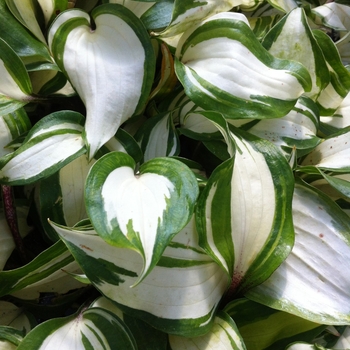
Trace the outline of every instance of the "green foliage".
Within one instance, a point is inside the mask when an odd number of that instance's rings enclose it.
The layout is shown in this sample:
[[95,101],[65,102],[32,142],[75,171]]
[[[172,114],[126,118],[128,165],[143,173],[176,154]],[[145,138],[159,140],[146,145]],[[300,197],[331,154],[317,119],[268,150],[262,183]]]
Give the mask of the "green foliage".
[[137,349],[141,350],[226,349],[348,349],[350,342],[350,99],[350,6],[344,1],[303,0],[133,1],[0,0],[0,184],[2,191],[0,218],[0,349]]

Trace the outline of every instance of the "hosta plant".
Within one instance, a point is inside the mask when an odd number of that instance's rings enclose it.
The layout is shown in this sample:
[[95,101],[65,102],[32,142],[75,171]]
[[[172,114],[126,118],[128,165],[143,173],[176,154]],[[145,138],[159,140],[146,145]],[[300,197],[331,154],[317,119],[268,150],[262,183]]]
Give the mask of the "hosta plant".
[[347,349],[350,343],[350,94],[350,5],[346,1],[304,0],[240,0],[200,1],[160,0],[156,1],[106,0],[71,1],[63,0],[0,0],[0,179],[2,204],[0,214],[0,349],[36,350],[77,349],[175,349]]

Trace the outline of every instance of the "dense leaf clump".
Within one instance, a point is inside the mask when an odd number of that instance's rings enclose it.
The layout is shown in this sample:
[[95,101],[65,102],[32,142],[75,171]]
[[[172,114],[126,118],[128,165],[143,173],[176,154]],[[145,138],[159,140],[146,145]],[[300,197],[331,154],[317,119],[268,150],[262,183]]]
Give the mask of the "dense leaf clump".
[[205,2],[173,0],[144,1],[118,0],[61,1],[55,0],[0,0],[0,178],[2,205],[0,215],[0,349],[36,350],[41,349],[174,349],[349,349],[350,339],[350,99],[350,5],[343,1],[307,0],[209,0]]

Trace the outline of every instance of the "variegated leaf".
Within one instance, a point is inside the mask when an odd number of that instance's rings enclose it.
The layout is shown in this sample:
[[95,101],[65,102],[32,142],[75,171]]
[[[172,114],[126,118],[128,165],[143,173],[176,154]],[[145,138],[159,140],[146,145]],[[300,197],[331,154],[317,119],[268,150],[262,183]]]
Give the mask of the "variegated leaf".
[[252,301],[245,298],[241,298],[233,301],[225,306],[224,310],[235,321],[239,331],[248,349],[255,350],[266,349],[270,350],[279,349],[284,349],[289,344],[294,341],[311,341],[326,328],[326,326],[313,322],[286,312],[280,311]]
[[127,0],[108,0],[104,2],[110,3],[123,5],[124,6],[134,13],[139,18],[157,2],[151,1],[147,1]]
[[184,32],[189,28],[194,26],[206,18],[210,17],[218,13],[228,11],[244,2],[244,0],[208,0],[204,3],[196,0],[189,0],[185,2],[180,0],[175,0],[172,14],[172,18],[170,23],[168,27],[163,31],[160,34],[162,38],[172,37]]
[[306,97],[301,97],[291,111],[286,116],[276,119],[265,119],[258,122],[253,127],[248,129],[249,132],[257,136],[268,140],[278,146],[283,150],[286,148],[290,149],[295,148],[301,152],[297,155],[299,156],[303,155],[301,153],[312,149],[318,145],[321,141],[316,135],[319,123],[319,113],[316,104],[310,99]]
[[108,244],[98,236],[95,231],[80,230],[76,228],[70,229],[52,223],[54,228],[66,244],[94,286],[110,299],[117,303],[121,309],[130,315],[141,319],[156,328],[168,333],[186,336],[196,336],[204,334],[211,328],[215,311],[221,298],[227,287],[229,281],[224,270],[200,249],[197,242],[198,238],[193,219],[188,225],[173,238],[157,265],[145,279],[131,289],[138,279],[143,269],[143,261],[139,254],[129,249],[119,248]]
[[178,136],[175,129],[171,112],[167,112],[152,117],[140,128],[135,136],[139,143],[144,155],[143,161],[147,161],[157,157],[164,157],[177,156],[180,151],[180,146]]
[[140,253],[144,261],[144,267],[138,283],[148,274],[158,261],[167,245],[175,234],[179,232],[186,224],[190,220],[198,194],[198,186],[195,177],[190,169],[182,163],[174,159],[168,158],[155,158],[141,165],[137,173],[134,173],[136,164],[129,155],[118,152],[111,152],[98,160],[91,169],[86,181],[85,194],[87,211],[93,225],[100,236],[109,244],[121,247],[130,248]]
[[58,64],[65,73],[85,104],[87,113],[84,135],[88,150],[89,159],[93,158],[98,149],[114,135],[122,123],[135,114],[140,113],[146,103],[153,81],[155,66],[155,60],[154,51],[149,36],[142,23],[131,11],[118,4],[105,4],[95,8],[91,15],[93,20],[96,25],[96,29],[91,29],[90,18],[86,12],[76,9],[64,12],[54,20],[49,32],[49,45]]
[[315,100],[319,94],[326,86],[329,82],[330,78],[328,67],[321,49],[315,39],[307,21],[307,18],[303,9],[298,7],[289,13],[271,29],[262,42],[263,46],[273,55],[278,58],[291,60],[299,62],[307,68],[312,80],[312,89],[305,94],[307,96]]
[[24,65],[21,60],[13,50],[4,40],[0,38],[0,77],[1,75],[0,84],[0,116],[8,114],[16,110],[34,99],[30,94],[32,93],[32,88],[29,76]]
[[20,147],[15,151],[5,156],[0,159],[0,182],[4,184],[17,185],[31,183],[39,179],[52,174],[74,159],[86,152],[81,134],[83,129],[82,124],[84,120],[83,116],[77,112],[67,111],[55,112],[43,118],[33,127]]
[[246,350],[247,349],[234,321],[232,320],[228,314],[223,311],[219,311],[215,317],[213,326],[207,334],[193,338],[188,338],[172,335],[169,336],[169,341],[171,350],[189,350],[204,349],[208,350],[223,349]]
[[319,16],[323,24],[328,27],[332,28],[339,31],[348,31],[350,28],[350,7],[347,5],[340,4],[336,2],[328,2],[323,5],[317,7],[312,10],[312,12]]
[[348,127],[343,129],[338,133],[326,139],[305,157],[301,164],[302,167],[315,166],[321,169],[325,170],[329,170],[339,172],[348,172],[350,169],[350,157],[349,153],[350,147],[350,127]]
[[293,245],[294,235],[291,213],[293,178],[289,165],[280,152],[270,142],[240,134],[233,135],[237,148],[234,158],[227,160],[215,169],[211,176],[198,201],[196,212],[197,227],[200,235],[200,244],[211,257],[221,265],[232,279],[231,293],[242,292],[264,281],[281,263],[288,255]]
[[9,153],[13,150],[10,148],[5,148],[8,144],[23,134],[29,131],[31,127],[30,121],[24,109],[20,107],[20,109],[6,115],[0,116],[0,157],[1,157]]
[[177,48],[175,65],[176,73],[185,89],[187,95],[197,104],[204,109],[215,110],[224,114],[226,118],[232,119],[253,118],[261,119],[281,117],[287,114],[293,107],[300,95],[311,88],[310,76],[306,69],[299,63],[275,58],[263,48],[250,28],[245,16],[238,13],[221,13],[206,20],[196,27],[190,29],[183,34]]
[[69,252],[62,242],[59,241],[36,257],[36,258],[26,265],[14,270],[9,270],[0,272],[0,296],[11,294],[19,298],[33,300],[39,297],[41,292],[50,292],[65,293],[71,290],[84,286],[62,271],[73,272],[80,271],[78,266]]
[[350,226],[349,217],[328,197],[313,188],[299,182],[295,187],[293,201],[293,219],[296,237],[294,246],[289,256],[264,283],[252,289],[246,294],[248,298],[263,304],[298,316],[317,323],[332,325],[350,324],[350,280],[348,272],[350,265],[349,257],[350,251]]
[[91,349],[128,349],[132,350],[137,349],[135,341],[130,331],[120,319],[107,310],[99,308],[90,308],[85,310],[80,310],[77,314],[62,318],[51,319],[40,324],[27,334],[20,344],[17,350],[26,350],[30,348],[39,350],[50,349],[90,350]]
[[332,40],[328,35],[320,30],[314,30],[313,34],[321,48],[327,62],[330,72],[330,82],[320,94],[317,100],[318,107],[320,111],[320,116],[332,116],[341,104],[344,98],[348,95],[350,88],[350,73],[343,64],[337,49]]

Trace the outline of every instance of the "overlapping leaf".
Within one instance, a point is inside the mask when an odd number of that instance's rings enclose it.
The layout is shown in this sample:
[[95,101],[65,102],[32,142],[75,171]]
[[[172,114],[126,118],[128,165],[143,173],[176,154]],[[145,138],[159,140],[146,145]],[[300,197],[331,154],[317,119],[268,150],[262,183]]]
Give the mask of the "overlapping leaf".
[[245,118],[255,118],[259,119],[281,117],[288,113],[293,107],[297,100],[304,92],[310,90],[311,84],[309,73],[300,63],[275,58],[263,48],[250,28],[245,16],[237,13],[222,13],[212,17],[184,33],[177,48],[175,65],[176,73],[184,88],[187,95],[202,108],[222,112],[228,118],[236,119]]
[[231,292],[244,291],[264,281],[280,264],[288,255],[293,244],[294,236],[291,214],[291,208],[293,181],[291,170],[288,164],[280,152],[269,142],[251,137],[232,134],[237,148],[234,158],[227,160],[215,169],[201,195],[198,202],[196,214],[201,247],[221,265],[232,278]]
[[76,112],[68,111],[60,111],[51,114],[42,119],[33,127],[20,147],[15,151],[0,159],[0,182],[13,185],[27,184],[54,173],[75,158],[86,152],[82,137],[83,124],[84,119],[82,115]]
[[158,264],[145,279],[131,289],[141,274],[143,267],[143,261],[139,254],[129,249],[115,247],[106,243],[92,230],[71,229],[57,225],[53,226],[64,241],[94,286],[110,299],[118,303],[121,309],[138,318],[165,332],[185,336],[197,336],[206,333],[211,327],[215,311],[220,300],[228,285],[227,273],[200,249],[197,242],[198,238],[192,219],[187,226],[177,235],[173,239],[166,249]]
[[78,9],[63,12],[53,23],[49,32],[49,45],[58,64],[65,73],[85,104],[87,113],[84,136],[87,144],[89,159],[93,157],[100,147],[114,135],[121,124],[133,115],[141,112],[149,95],[153,80],[155,65],[154,51],[147,32],[142,23],[131,11],[118,4],[106,4],[95,8],[91,15],[97,29],[91,29],[90,18],[86,12]]
[[349,232],[350,232],[349,218],[330,198],[310,187],[298,183],[295,188],[293,200],[293,218],[296,236],[295,243],[291,253],[269,279],[259,286],[249,291],[246,296],[253,300],[274,308],[285,311],[320,324],[350,324],[350,309],[349,305],[350,295],[350,280],[347,272],[349,268],[350,240]]
[[130,248],[140,253],[144,261],[144,270],[140,276],[140,280],[148,274],[158,261],[171,238],[183,228],[191,218],[194,209],[194,205],[198,195],[198,186],[195,177],[189,168],[177,160],[168,158],[155,158],[143,164],[135,175],[135,162],[130,156],[119,152],[111,152],[98,160],[92,168],[87,178],[85,195],[88,214],[98,234],[108,243],[120,247]]

